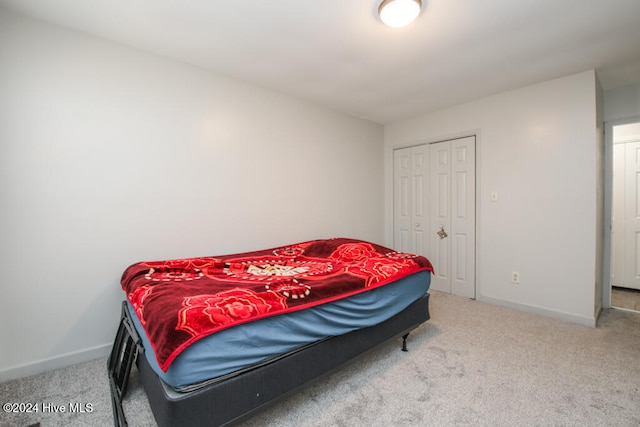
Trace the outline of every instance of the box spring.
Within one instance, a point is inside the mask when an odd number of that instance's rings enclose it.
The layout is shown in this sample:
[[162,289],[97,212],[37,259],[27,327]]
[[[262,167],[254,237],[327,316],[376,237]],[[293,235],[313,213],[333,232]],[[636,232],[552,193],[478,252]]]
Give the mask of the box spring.
[[219,426],[233,424],[264,409],[278,400],[327,375],[366,352],[391,339],[404,336],[430,318],[429,309],[429,294],[427,293],[395,316],[379,324],[342,335],[329,338],[256,368],[187,393],[179,393],[164,384],[150,367],[144,355],[138,355],[137,364],[142,384],[148,397],[155,419],[159,426]]

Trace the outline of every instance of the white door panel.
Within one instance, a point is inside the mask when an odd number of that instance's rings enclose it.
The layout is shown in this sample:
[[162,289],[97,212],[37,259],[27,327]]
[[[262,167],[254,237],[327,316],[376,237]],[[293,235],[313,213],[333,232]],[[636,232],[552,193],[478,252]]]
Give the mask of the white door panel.
[[[430,254],[430,259],[434,265],[435,274],[432,279],[431,288],[443,292],[451,293],[451,267],[450,263],[451,239],[450,209],[451,175],[450,151],[451,147],[449,142],[430,144],[431,160],[431,174],[434,178],[432,187],[433,201],[431,208],[430,234],[431,246],[434,250]],[[443,239],[437,234],[441,229],[449,235]]]
[[612,255],[611,276],[611,285],[619,287],[623,286],[624,277],[625,251],[624,232],[625,202],[625,144],[614,144],[613,149],[612,206],[611,229],[611,251]]
[[623,285],[629,288],[640,289],[640,142],[625,143],[625,199],[624,226],[624,251],[625,255]]
[[[475,137],[469,137],[431,145],[432,169],[431,173],[436,175],[432,190],[437,202],[432,208],[431,231],[431,246],[438,249],[430,253],[436,272],[432,285],[433,289],[475,299]],[[448,236],[443,238],[437,233],[442,229]]]
[[428,146],[418,146],[394,150],[394,249],[405,252],[426,256],[428,251],[426,237],[426,230],[428,226],[428,214],[427,205],[429,184],[428,183]]
[[453,154],[452,171],[452,212],[451,225],[452,233],[456,236],[452,240],[452,270],[456,274],[452,277],[451,288],[451,293],[475,299],[475,154],[475,138],[470,137],[451,141],[451,149]]
[[411,236],[410,223],[411,219],[410,194],[411,165],[410,158],[410,149],[394,150],[394,241],[395,249],[404,252],[409,252]]

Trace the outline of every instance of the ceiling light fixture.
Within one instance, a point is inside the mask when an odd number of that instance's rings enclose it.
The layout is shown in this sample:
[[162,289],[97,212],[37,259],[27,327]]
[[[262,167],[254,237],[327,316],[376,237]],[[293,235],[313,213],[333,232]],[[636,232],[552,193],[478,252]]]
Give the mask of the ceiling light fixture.
[[378,9],[378,12],[383,23],[396,28],[403,27],[414,21],[420,13],[422,5],[421,0],[383,0]]

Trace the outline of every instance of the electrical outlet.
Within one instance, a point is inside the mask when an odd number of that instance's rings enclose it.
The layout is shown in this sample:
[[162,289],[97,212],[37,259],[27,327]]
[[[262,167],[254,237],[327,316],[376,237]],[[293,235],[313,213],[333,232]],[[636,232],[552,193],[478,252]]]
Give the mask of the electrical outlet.
[[512,272],[511,281],[514,284],[519,284],[520,282],[520,274],[521,273],[513,271],[515,272]]

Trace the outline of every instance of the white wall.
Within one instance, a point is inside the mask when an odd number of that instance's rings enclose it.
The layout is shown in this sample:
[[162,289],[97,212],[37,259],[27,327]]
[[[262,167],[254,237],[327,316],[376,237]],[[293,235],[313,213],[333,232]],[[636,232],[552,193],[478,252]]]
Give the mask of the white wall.
[[383,243],[383,127],[169,60],[12,15],[0,10],[0,197],[2,211],[0,266],[2,273],[0,304],[0,381],[105,355],[115,334],[123,294],[118,284],[122,271],[134,261],[231,253],[322,237],[349,236]]
[[[477,152],[477,298],[590,325],[594,325],[596,306],[595,295],[597,262],[598,178],[596,123],[596,72],[589,71],[497,95],[385,127],[385,225],[386,244],[392,245],[392,149],[421,142],[432,142],[462,135],[478,134]],[[520,271],[521,283],[515,286],[510,280],[511,271]],[[491,191],[498,191],[499,202],[489,202]]]
[[604,121],[623,121],[628,118],[634,118],[640,115],[640,84],[636,84],[617,88],[604,91]]

